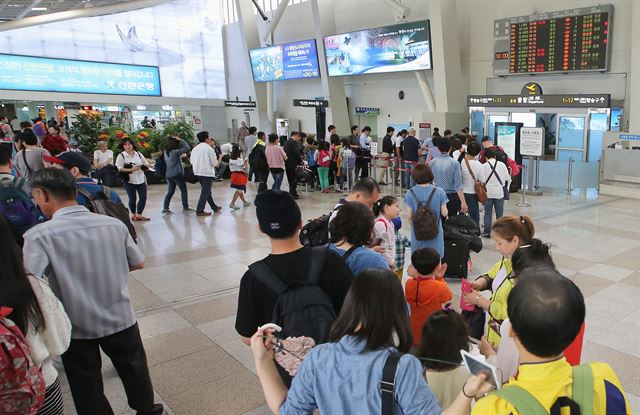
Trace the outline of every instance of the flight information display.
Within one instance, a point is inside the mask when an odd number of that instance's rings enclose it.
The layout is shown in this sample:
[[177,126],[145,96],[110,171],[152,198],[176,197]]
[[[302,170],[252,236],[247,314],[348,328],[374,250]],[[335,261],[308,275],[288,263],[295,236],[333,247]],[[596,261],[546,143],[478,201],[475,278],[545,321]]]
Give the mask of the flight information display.
[[494,74],[498,76],[537,73],[562,73],[578,71],[608,71],[608,46],[613,5],[608,5],[597,6],[560,11],[496,20],[494,24]]

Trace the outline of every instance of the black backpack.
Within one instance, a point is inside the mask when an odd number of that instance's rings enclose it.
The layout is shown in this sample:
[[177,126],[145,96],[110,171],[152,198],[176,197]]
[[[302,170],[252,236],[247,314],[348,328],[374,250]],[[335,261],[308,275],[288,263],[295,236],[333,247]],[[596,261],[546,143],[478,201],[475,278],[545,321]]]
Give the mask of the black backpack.
[[110,200],[109,196],[111,190],[106,186],[102,186],[100,190],[92,194],[88,191],[80,186],[77,186],[77,191],[89,200],[86,206],[91,212],[112,217],[118,219],[125,224],[134,242],[137,242],[137,233],[129,217],[129,210],[121,203],[117,203]]
[[24,178],[7,181],[3,181],[0,185],[0,214],[6,218],[14,234],[15,241],[21,246],[23,245],[23,234],[32,227],[44,221],[44,217],[29,195],[26,194],[22,189],[26,181]]
[[413,229],[417,240],[431,240],[437,237],[439,232],[439,226],[440,214],[433,211],[430,206],[431,201],[436,191],[436,187],[433,188],[426,202],[420,200],[415,193],[413,189],[410,189],[410,192],[414,198],[417,204],[417,208],[412,218]]
[[263,171],[268,169],[268,163],[266,158],[265,147],[257,143],[253,148],[249,154],[248,160],[251,167],[254,171]]
[[323,215],[317,218],[309,220],[302,228],[300,232],[299,238],[302,245],[314,247],[325,245],[329,243],[329,222],[332,214],[342,206],[338,205],[328,214]]
[[318,284],[321,271],[324,265],[328,249],[324,247],[313,248],[309,270],[300,270],[301,276],[306,276],[305,282],[286,285],[262,260],[248,266],[256,278],[278,296],[273,311],[272,322],[283,328],[278,337],[284,338],[304,336],[313,338],[317,344],[326,342],[331,327],[336,318],[336,312],[329,296]]

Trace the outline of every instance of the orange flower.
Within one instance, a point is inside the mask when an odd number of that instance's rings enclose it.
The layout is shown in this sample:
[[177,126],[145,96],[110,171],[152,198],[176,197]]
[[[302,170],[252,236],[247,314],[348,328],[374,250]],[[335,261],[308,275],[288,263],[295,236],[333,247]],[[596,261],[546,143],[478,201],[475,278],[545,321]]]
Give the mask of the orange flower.
[[140,137],[144,138],[148,137],[149,134],[145,131],[141,131],[139,134]]

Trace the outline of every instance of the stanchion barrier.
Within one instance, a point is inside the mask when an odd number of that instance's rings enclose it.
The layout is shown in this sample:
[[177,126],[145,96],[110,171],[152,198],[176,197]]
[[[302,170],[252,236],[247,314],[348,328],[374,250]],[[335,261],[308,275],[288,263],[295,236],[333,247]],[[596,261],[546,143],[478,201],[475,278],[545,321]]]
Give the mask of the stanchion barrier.
[[[530,207],[530,204],[526,203],[526,189],[525,180],[521,180],[521,200],[520,202],[516,204],[516,206],[521,207]],[[520,168],[522,176],[524,177],[526,169],[526,165],[519,165]]]

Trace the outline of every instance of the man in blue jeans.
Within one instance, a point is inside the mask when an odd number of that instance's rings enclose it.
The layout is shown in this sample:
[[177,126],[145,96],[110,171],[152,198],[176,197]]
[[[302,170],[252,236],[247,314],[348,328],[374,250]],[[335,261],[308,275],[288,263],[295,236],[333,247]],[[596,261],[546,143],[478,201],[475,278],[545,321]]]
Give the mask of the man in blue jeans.
[[192,165],[194,174],[196,176],[201,187],[201,191],[196,210],[196,216],[209,216],[213,213],[204,211],[207,202],[215,213],[217,213],[222,209],[213,202],[211,191],[212,184],[215,178],[215,169],[218,164],[218,158],[213,146],[213,140],[208,131],[202,131],[197,134],[199,144],[192,149],[190,160]]

